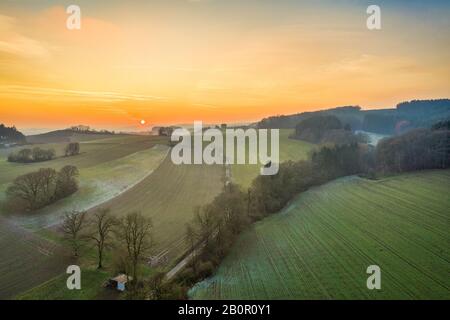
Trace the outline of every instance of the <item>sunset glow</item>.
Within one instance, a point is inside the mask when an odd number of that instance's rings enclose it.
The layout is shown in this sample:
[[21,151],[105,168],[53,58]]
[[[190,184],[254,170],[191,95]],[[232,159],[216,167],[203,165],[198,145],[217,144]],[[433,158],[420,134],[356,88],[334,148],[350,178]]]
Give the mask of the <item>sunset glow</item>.
[[[366,28],[366,8],[369,2],[327,1],[243,1],[113,1],[78,1],[82,14],[82,30],[67,30],[65,3],[58,1],[3,1],[0,5],[0,108],[2,122],[24,128],[67,126],[80,123],[96,127],[126,129],[149,124],[189,123],[197,119],[209,123],[254,121],[269,115],[293,113],[342,105],[360,105],[364,108],[390,107],[404,100],[446,97],[450,95],[449,36],[449,19],[438,9],[446,3],[437,1],[435,8],[425,10],[413,0],[409,8],[395,6],[397,1],[379,1],[383,11],[383,29],[373,32]],[[410,17],[415,15],[431,24],[418,24]]]

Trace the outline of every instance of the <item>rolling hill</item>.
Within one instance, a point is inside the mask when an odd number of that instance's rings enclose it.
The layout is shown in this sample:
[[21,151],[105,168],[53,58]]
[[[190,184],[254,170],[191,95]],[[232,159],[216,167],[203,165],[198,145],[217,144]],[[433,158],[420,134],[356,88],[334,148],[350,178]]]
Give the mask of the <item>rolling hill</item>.
[[[375,181],[352,177],[340,179],[303,193],[281,212],[258,223],[242,234],[214,276],[196,285],[189,293],[193,299],[450,299],[450,253],[448,249],[450,238],[448,231],[450,200],[448,196],[450,188],[450,171],[437,170],[406,174]],[[381,290],[367,290],[366,285],[366,267],[374,264],[381,267]]]
[[110,208],[113,215],[122,216],[131,212],[137,211],[152,219],[153,225],[155,246],[153,250],[154,254],[167,257],[167,262],[171,262],[185,251],[187,244],[185,240],[185,224],[191,221],[194,215],[194,207],[209,203],[221,191],[224,181],[224,167],[219,165],[174,165],[171,161],[170,157],[166,157],[159,167],[150,175],[134,187],[107,202],[103,203],[101,207]]
[[[307,159],[308,155],[314,149],[314,144],[303,141],[288,138],[295,131],[291,129],[281,129],[279,138],[280,154],[280,162],[291,160],[295,161],[300,160]],[[254,178],[260,174],[261,165],[245,164],[246,165],[238,164],[233,164],[231,167],[231,180],[235,183],[241,185],[244,189],[250,186]],[[247,146],[246,155],[248,155],[248,145]]]

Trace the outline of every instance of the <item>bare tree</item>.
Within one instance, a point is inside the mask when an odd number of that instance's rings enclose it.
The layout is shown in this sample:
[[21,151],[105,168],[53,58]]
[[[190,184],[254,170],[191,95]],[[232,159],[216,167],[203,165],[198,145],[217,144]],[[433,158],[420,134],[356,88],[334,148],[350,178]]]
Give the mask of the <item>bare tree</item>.
[[20,176],[16,178],[11,186],[9,186],[6,192],[11,201],[14,202],[18,200],[26,202],[26,208],[32,210],[42,207],[51,202],[55,191],[56,172],[54,169],[46,168],[35,172],[31,172]]
[[163,299],[163,297],[165,289],[165,278],[166,274],[163,272],[158,272],[152,276],[148,282],[149,287],[151,295],[152,300],[159,300]]
[[152,246],[152,239],[151,235],[152,223],[150,219],[137,212],[134,212],[129,214],[120,221],[119,228],[119,236],[125,243],[127,254],[131,264],[133,283],[137,283],[137,272],[138,264],[149,251]]
[[76,259],[79,255],[79,250],[81,246],[81,241],[83,240],[82,231],[85,225],[86,211],[81,212],[73,211],[65,214],[65,218],[62,224],[61,229],[65,237],[69,242],[73,250],[73,254]]
[[208,247],[213,237],[214,231],[217,225],[217,220],[213,213],[211,206],[206,206],[204,207],[197,207],[194,209],[195,213],[194,222],[198,227],[198,235],[200,240]]
[[103,255],[104,251],[111,243],[111,237],[114,227],[117,223],[115,218],[109,214],[109,209],[100,209],[94,214],[92,222],[94,228],[93,232],[89,235],[89,239],[91,239],[95,244],[97,248],[98,256],[98,269],[102,268]]
[[68,156],[72,156],[76,155],[80,153],[80,144],[77,142],[72,142],[67,145],[65,149],[65,155]]
[[56,186],[56,195],[59,199],[67,196],[77,191],[78,187],[77,176],[79,175],[79,171],[77,167],[72,165],[66,165],[57,173]]
[[196,254],[194,253],[196,245],[198,241],[198,237],[196,233],[195,229],[193,225],[187,222],[186,227],[186,237],[190,248],[190,252],[193,253],[192,263],[192,267],[195,273],[196,273],[197,269],[197,265],[198,259]]

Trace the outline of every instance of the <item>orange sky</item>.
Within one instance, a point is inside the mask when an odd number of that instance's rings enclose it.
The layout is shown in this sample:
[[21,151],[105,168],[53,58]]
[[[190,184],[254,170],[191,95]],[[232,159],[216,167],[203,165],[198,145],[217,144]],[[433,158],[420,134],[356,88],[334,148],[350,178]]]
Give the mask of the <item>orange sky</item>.
[[53,128],[82,123],[100,128],[124,128],[145,129],[138,123],[144,118],[147,124],[188,123],[198,119],[207,122],[241,122],[257,120],[268,115],[292,113],[342,105],[360,105],[364,108],[390,107],[403,100],[450,97],[450,80],[448,19],[441,17],[440,10],[401,10],[395,6],[382,9],[382,31],[367,31],[365,6],[302,5],[302,1],[263,1],[257,6],[250,0],[244,5],[216,0],[151,2],[129,1],[126,7],[117,0],[94,5],[79,0],[82,13],[82,30],[67,31],[65,8],[57,1],[48,1],[42,5],[0,4],[0,122],[24,128]]

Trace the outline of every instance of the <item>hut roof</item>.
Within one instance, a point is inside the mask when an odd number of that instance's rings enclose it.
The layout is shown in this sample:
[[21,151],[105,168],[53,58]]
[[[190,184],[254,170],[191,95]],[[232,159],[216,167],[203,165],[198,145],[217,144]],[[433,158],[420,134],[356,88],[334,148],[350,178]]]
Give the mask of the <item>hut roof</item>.
[[115,276],[117,277],[110,279],[119,283],[127,283],[128,280],[132,281],[132,277],[128,276],[125,274],[121,274],[117,276]]

